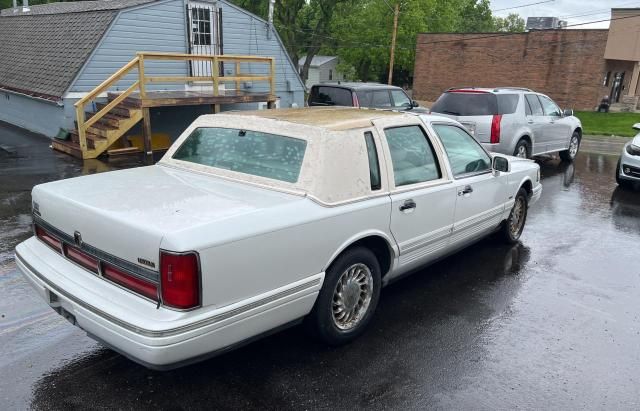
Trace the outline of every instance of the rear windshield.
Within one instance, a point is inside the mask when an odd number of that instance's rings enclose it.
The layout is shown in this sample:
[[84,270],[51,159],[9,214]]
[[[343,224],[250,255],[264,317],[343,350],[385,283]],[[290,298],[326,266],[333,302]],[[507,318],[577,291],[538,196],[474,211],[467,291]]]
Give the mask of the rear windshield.
[[247,130],[220,128],[198,128],[192,132],[174,154],[172,158],[202,165],[293,183],[297,182],[306,148],[306,141],[289,137]]
[[351,91],[347,89],[338,87],[328,87],[320,86],[318,87],[312,87],[310,96],[308,102],[309,106],[353,106],[353,101]]
[[511,114],[516,111],[519,97],[517,94],[502,94],[496,95],[489,93],[448,92],[441,95],[431,109],[432,112],[462,116],[496,115],[497,114]]
[[431,109],[432,112],[462,116],[494,115],[498,113],[497,100],[495,94],[484,93],[448,92],[441,95]]

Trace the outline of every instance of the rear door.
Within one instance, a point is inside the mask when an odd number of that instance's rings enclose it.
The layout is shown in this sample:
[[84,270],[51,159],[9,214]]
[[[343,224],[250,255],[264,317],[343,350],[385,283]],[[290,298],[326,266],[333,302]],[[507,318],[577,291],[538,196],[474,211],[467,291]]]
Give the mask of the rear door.
[[532,135],[531,137],[533,141],[532,154],[535,154],[547,151],[546,146],[547,148],[548,143],[545,139],[544,128],[546,120],[542,106],[536,94],[525,94],[525,108],[527,123],[528,127],[532,130]]
[[356,94],[358,98],[359,107],[370,108],[378,108],[387,109],[392,108],[392,102],[390,94],[388,89],[373,90],[365,90],[357,91]]
[[465,130],[454,124],[448,123],[433,123],[432,127],[445,148],[454,180],[454,185],[456,193],[456,202],[453,229],[451,239],[451,246],[461,246],[485,235],[496,228],[501,221],[507,199],[507,175],[494,176],[491,170],[491,158],[487,153]]
[[547,151],[553,151],[566,149],[569,144],[570,137],[572,133],[571,126],[563,117],[562,112],[558,105],[545,95],[538,95],[539,98],[546,116],[546,121],[544,130],[545,138],[547,142]]
[[390,223],[390,229],[399,247],[399,273],[403,272],[440,256],[446,253],[453,222],[456,192],[444,163],[444,152],[437,139],[430,138],[423,123],[418,118],[414,120],[400,119],[381,119],[374,122],[375,126],[381,137],[387,168],[392,204]]

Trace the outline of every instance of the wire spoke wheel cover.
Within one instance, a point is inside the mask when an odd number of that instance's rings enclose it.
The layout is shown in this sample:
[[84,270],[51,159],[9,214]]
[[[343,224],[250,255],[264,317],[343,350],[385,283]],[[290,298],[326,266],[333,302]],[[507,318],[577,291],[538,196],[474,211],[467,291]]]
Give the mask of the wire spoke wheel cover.
[[578,151],[579,145],[579,140],[578,136],[574,135],[573,135],[571,140],[569,149],[569,153],[572,158],[576,156]]
[[332,316],[335,326],[342,331],[347,331],[355,328],[366,315],[373,295],[373,277],[370,269],[364,264],[358,263],[350,266],[342,273],[338,281],[334,290],[332,302]]
[[524,222],[525,210],[526,204],[524,198],[519,195],[516,199],[513,209],[512,209],[508,224],[509,224],[509,229],[511,234],[514,238],[518,238],[522,230]]

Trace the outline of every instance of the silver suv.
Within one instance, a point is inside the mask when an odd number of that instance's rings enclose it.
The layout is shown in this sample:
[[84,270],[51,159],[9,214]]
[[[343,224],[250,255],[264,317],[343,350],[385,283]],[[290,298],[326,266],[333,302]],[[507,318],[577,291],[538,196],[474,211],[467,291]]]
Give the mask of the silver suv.
[[580,120],[574,116],[571,109],[562,111],[548,96],[522,88],[505,88],[492,89],[480,88],[463,88],[449,89],[438,98],[431,110],[432,114],[439,114],[455,119],[464,125],[470,132],[487,150],[527,158],[545,153],[559,152],[561,159],[569,161],[573,160],[578,152],[582,135],[582,126]]

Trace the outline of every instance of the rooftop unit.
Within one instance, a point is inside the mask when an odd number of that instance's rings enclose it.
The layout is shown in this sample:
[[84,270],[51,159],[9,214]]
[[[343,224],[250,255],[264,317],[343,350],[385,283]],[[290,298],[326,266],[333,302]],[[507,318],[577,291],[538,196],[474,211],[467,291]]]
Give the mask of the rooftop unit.
[[557,29],[563,29],[567,27],[567,22],[556,17],[528,17],[526,25],[526,30],[534,30]]

